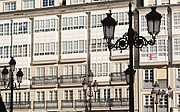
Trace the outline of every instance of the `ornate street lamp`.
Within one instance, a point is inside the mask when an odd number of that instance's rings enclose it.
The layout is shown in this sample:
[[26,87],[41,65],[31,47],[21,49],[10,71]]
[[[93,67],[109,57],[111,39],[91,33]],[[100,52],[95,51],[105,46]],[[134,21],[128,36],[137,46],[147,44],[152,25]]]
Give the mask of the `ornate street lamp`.
[[158,112],[158,107],[157,106],[160,100],[162,100],[163,95],[164,96],[167,96],[171,98],[173,98],[173,92],[171,87],[169,85],[168,90],[169,91],[161,90],[159,87],[159,85],[157,81],[156,81],[154,85],[153,86],[153,87],[151,91],[151,95],[154,100],[154,104],[156,105],[156,112]]
[[[13,73],[15,70],[16,61],[15,61],[13,57],[11,57],[11,59],[9,63],[10,69],[9,68],[10,74],[8,71],[7,67],[5,66],[3,70],[2,71],[2,79],[4,83],[4,87],[7,89],[10,88],[11,92],[10,108],[10,112],[13,112],[13,90],[16,89],[17,89],[16,83],[14,81],[14,77]],[[19,85],[18,84],[18,88],[20,88],[20,83],[22,83],[23,72],[22,72],[20,68],[16,75],[17,77],[17,81]],[[9,77],[8,78],[8,73],[9,73]]]
[[[83,89],[85,98],[84,97],[85,101],[85,107],[87,112],[88,110],[88,105],[87,107],[88,102],[87,99],[87,95],[89,98],[89,111],[91,111],[91,97],[93,97],[92,88],[93,87],[95,94],[96,95],[97,90],[98,92],[98,82],[95,80],[93,84],[94,85],[90,84],[93,82],[93,74],[91,70],[90,71],[88,75],[88,79],[87,77],[88,81],[84,78],[82,85],[83,85]],[[88,94],[87,92],[88,86],[89,88]],[[96,96],[95,97],[96,99]]]
[[134,81],[134,77],[133,60],[133,46],[135,46],[137,48],[141,48],[144,46],[150,45],[154,45],[155,43],[155,38],[157,34],[158,34],[160,30],[160,26],[161,20],[162,17],[160,13],[156,12],[156,8],[154,7],[151,8],[151,12],[146,15],[148,30],[148,32],[151,36],[152,34],[152,39],[148,40],[144,37],[143,36],[139,36],[139,34],[133,30],[132,25],[132,19],[133,13],[131,7],[132,9],[132,5],[133,4],[129,3],[129,10],[128,14],[129,18],[129,27],[128,32],[125,33],[122,38],[119,38],[115,43],[111,43],[114,38],[115,27],[117,24],[117,23],[114,18],[111,17],[112,13],[111,12],[107,14],[107,17],[103,20],[101,22],[103,26],[104,39],[106,39],[109,51],[114,48],[121,50],[119,51],[125,50],[128,46],[129,48],[129,73],[130,77],[129,84],[129,105],[130,103],[129,110],[130,112],[134,112],[134,89],[133,85]]

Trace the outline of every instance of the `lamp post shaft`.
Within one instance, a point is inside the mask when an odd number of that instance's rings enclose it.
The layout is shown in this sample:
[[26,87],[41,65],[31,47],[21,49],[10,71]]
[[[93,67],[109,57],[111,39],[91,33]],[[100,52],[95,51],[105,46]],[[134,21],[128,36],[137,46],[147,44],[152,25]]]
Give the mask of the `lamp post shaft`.
[[133,85],[134,81],[134,77],[133,70],[134,72],[133,65],[133,47],[134,35],[134,31],[132,27],[132,17],[133,13],[131,9],[132,5],[131,7],[131,4],[129,4],[129,14],[128,12],[129,18],[129,22],[128,37],[129,51],[129,62],[130,72],[129,70],[130,74],[130,78],[129,93],[129,110],[130,112],[134,112],[134,87]]
[[91,101],[92,93],[91,95],[92,92],[91,81],[89,87],[90,85],[89,89],[89,93],[90,91],[89,96],[90,94],[89,99],[89,106],[90,110],[89,108],[90,112],[91,112]]
[[11,86],[10,84],[11,93],[10,106],[10,112],[13,112],[13,88],[14,90],[13,82],[14,78],[13,80],[13,72],[14,71],[10,70],[10,74]]

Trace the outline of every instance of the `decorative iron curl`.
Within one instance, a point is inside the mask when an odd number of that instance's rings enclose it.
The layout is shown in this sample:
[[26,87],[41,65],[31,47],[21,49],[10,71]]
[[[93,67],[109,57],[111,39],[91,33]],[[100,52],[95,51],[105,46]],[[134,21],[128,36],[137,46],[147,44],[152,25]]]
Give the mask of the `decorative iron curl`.
[[[130,43],[128,43],[128,32],[126,32],[123,36],[123,37],[118,39],[114,44],[110,41],[113,39],[108,39],[108,48],[110,52],[111,50],[111,49],[115,48],[119,50],[120,50],[121,53],[123,49],[124,50],[128,47]],[[133,43],[134,46],[139,49],[142,49],[143,46],[152,45],[154,45],[156,41],[155,37],[151,38],[153,39],[148,40],[144,37],[142,36],[138,36],[140,35],[136,32],[134,32]]]
[[127,31],[123,36],[123,37],[118,39],[114,44],[111,42],[111,40],[112,39],[108,40],[107,44],[108,42],[108,48],[110,52],[111,50],[111,49],[115,48],[119,50],[120,50],[121,53],[123,49],[124,51],[128,46],[128,37],[127,39],[128,35],[127,37]]

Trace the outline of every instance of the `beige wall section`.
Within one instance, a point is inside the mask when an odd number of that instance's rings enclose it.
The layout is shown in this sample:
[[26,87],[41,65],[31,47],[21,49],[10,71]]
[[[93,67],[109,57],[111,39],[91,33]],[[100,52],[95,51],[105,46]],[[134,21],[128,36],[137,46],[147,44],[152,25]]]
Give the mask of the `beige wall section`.
[[157,69],[157,74],[156,72],[157,78],[158,79],[167,79],[167,76],[166,69]]

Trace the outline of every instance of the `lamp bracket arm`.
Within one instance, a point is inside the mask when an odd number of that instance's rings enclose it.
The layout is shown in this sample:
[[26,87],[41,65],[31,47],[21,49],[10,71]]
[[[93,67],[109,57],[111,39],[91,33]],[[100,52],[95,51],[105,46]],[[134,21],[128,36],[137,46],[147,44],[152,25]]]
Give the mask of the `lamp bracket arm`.
[[115,41],[117,42],[113,43],[112,44],[111,40],[108,40],[108,49],[110,50],[114,48],[117,48],[115,49],[120,50],[121,53],[123,49],[124,51],[128,46],[127,32],[122,36],[124,37],[122,37]]
[[154,45],[156,41],[155,37],[151,38],[153,39],[148,40],[144,37],[143,36],[139,36],[137,32],[135,32],[134,39],[134,46],[139,49],[140,49],[144,46],[150,45]]

